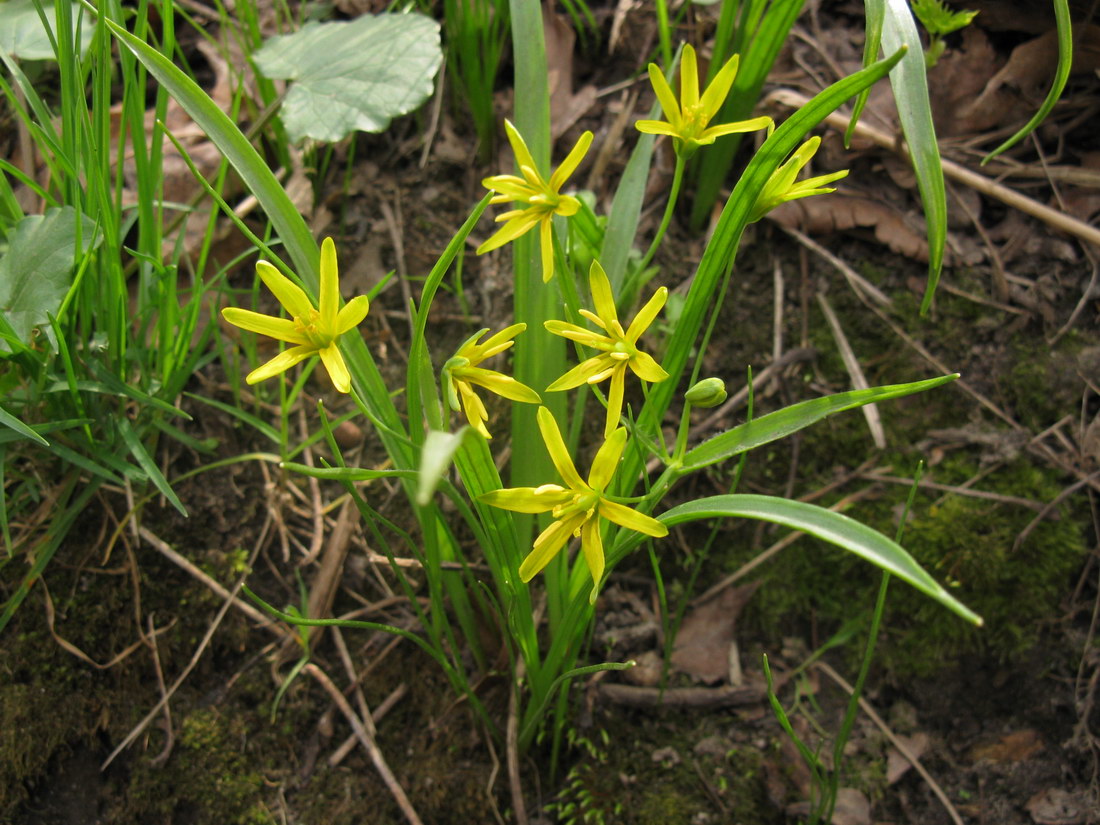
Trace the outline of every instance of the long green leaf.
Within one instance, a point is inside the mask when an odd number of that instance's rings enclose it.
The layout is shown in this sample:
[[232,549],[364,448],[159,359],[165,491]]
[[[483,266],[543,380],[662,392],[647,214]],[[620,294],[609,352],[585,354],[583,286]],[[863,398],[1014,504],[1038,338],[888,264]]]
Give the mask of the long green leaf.
[[[38,442],[42,446],[49,446],[49,442],[38,433],[30,427],[13,415],[0,407],[0,424],[8,427],[25,438]],[[0,494],[2,494],[2,488],[0,488]]]
[[660,515],[658,519],[670,527],[689,521],[719,517],[735,517],[757,519],[784,525],[815,536],[859,556],[898,577],[968,621],[981,626],[982,618],[961,603],[936,581],[897,543],[867,526],[844,515],[815,505],[769,496],[736,494],[705,498],[685,503]]
[[756,418],[704,442],[688,452],[684,458],[684,473],[696,470],[787,436],[831,415],[873,403],[928,390],[951,382],[958,378],[958,373],[946,376],[915,382],[846,392],[805,401]]
[[123,439],[137,463],[156,487],[181,514],[186,517],[189,513],[170,486],[167,480],[153,461],[128,419],[121,417],[116,421],[119,431]]
[[1068,0],[1054,0],[1054,8],[1056,20],[1059,54],[1055,77],[1047,96],[1037,112],[1025,126],[982,159],[981,164],[985,164],[1014,145],[1020,140],[1032,132],[1045,119],[1059,99],[1067,81],[1072,67],[1072,55],[1073,49],[1072,26],[1068,4]]
[[213,141],[261,204],[287,249],[298,274],[316,294],[319,281],[319,248],[302,217],[271,170],[237,127],[196,83],[164,55],[110,20],[102,20],[118,40],[127,47]]
[[908,50],[894,70],[889,74],[902,128],[908,146],[926,216],[929,261],[928,280],[920,312],[925,314],[929,308],[941,273],[946,239],[947,212],[945,187],[941,160],[933,122],[922,46],[913,16],[906,0],[887,0],[882,33],[882,46],[887,55],[905,46]]

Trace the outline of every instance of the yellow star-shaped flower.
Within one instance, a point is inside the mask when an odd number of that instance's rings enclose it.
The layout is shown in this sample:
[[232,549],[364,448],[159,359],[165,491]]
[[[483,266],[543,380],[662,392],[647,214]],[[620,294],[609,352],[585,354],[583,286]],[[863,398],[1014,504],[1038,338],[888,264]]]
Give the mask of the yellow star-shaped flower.
[[551,512],[555,520],[536,538],[531,552],[520,565],[519,576],[526,583],[545,567],[571,536],[580,536],[582,553],[593,580],[592,601],[594,601],[605,567],[603,544],[600,531],[600,517],[624,527],[655,537],[667,536],[667,527],[659,521],[607,498],[604,491],[612,480],[627,441],[626,428],[616,429],[599,449],[592,463],[587,481],[581,479],[567,450],[554,417],[546,407],[540,407],[537,413],[539,429],[550,456],[565,485],[554,484],[499,490],[480,495],[480,501],[500,508],[523,513]]
[[516,401],[530,403],[542,403],[538,393],[515,379],[498,372],[480,367],[482,362],[512,346],[517,335],[526,329],[526,324],[520,323],[508,327],[481,343],[477,342],[489,329],[482,329],[462,344],[455,356],[448,360],[443,369],[443,383],[451,409],[458,409],[460,404],[471,426],[487,439],[493,438],[484,423],[489,419],[485,405],[473,390],[473,385],[480,386],[505,398]]
[[667,121],[643,120],[636,121],[636,128],[643,133],[670,135],[673,139],[677,153],[685,158],[690,157],[700,146],[712,144],[718,136],[754,131],[763,128],[773,129],[774,123],[770,117],[760,117],[738,122],[708,127],[708,123],[716,116],[727,96],[736,76],[739,63],[739,55],[732,56],[720,70],[704,93],[700,96],[696,52],[689,43],[683,47],[680,69],[681,93],[679,103],[658,65],[651,63],[648,68],[650,79]]
[[550,281],[554,274],[552,225],[553,215],[572,216],[580,209],[580,201],[574,196],[560,194],[561,188],[580,163],[592,142],[593,136],[589,131],[583,133],[564,161],[546,182],[538,172],[536,164],[522,137],[511,123],[505,119],[505,129],[522,176],[500,175],[485,178],[482,183],[486,188],[498,193],[490,200],[491,204],[515,202],[521,206],[497,216],[496,222],[504,222],[504,226],[476,249],[478,254],[493,250],[523,235],[537,225],[540,231],[542,265],[544,282]]
[[821,142],[820,137],[815,136],[807,141],[773,172],[758,198],[750,215],[749,223],[758,221],[774,208],[784,202],[820,194],[834,193],[835,188],[826,185],[847,176],[849,170],[843,170],[825,175],[812,177],[796,183],[796,177],[815,154]]
[[546,329],[552,333],[578,342],[585,346],[600,350],[601,354],[585,360],[547,387],[547,391],[568,390],[584,383],[593,384],[611,378],[604,436],[608,439],[619,422],[623,402],[626,371],[628,367],[641,379],[653,383],[665,380],[669,375],[651,356],[638,348],[637,343],[640,336],[651,324],[667,300],[667,287],[660,287],[636,316],[625,331],[618,319],[610,282],[600,264],[594,260],[590,269],[589,283],[596,313],[581,308],[580,313],[604,332],[598,333],[564,321],[550,320],[544,323]]
[[368,313],[369,303],[366,296],[358,296],[341,308],[335,245],[330,237],[322,242],[320,261],[320,294],[319,307],[315,307],[305,292],[266,261],[256,262],[257,273],[292,318],[290,319],[268,316],[248,310],[233,307],[223,308],[222,314],[226,321],[243,329],[272,337],[295,345],[251,372],[245,379],[250,385],[282,373],[310,356],[319,355],[336,389],[348,394],[351,384],[350,374],[337,345],[338,337],[357,326]]

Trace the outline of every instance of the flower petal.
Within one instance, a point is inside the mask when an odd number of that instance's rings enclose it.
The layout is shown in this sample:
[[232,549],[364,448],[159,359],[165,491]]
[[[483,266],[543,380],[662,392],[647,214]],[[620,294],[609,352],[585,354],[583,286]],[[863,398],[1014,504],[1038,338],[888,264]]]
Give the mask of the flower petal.
[[580,343],[593,348],[603,348],[613,344],[607,336],[580,327],[570,323],[556,320],[544,321],[544,328],[551,333]]
[[473,391],[469,384],[462,380],[456,380],[456,384],[460,395],[464,413],[470,425],[489,441],[492,437],[484,423],[488,418],[488,413],[482,401]]
[[633,319],[625,334],[626,340],[635,345],[641,335],[652,323],[667,301],[668,289],[663,286],[656,290],[654,294]]
[[569,500],[571,496],[567,493],[557,496],[548,492],[536,493],[536,490],[543,490],[544,488],[521,487],[515,488],[502,489],[482,494],[478,497],[479,501],[499,508],[515,512],[528,513],[537,513],[548,512],[556,506]]
[[675,137],[680,135],[680,131],[670,123],[652,120],[640,120],[635,123],[637,130],[643,133],[666,135]]
[[316,347],[308,345],[294,347],[284,351],[275,357],[251,372],[246,377],[246,383],[251,385],[275,376],[284,372],[303,360],[317,353]]
[[322,242],[320,254],[320,283],[319,308],[321,328],[327,331],[335,330],[340,299],[338,276],[338,267],[335,246],[331,237],[326,237]]
[[546,566],[570,537],[573,531],[568,522],[554,520],[536,539],[532,550],[519,566],[519,575],[522,581],[528,582]]
[[498,248],[523,235],[538,223],[542,215],[534,209],[523,210],[521,214],[511,219],[496,233],[478,247],[477,254],[481,254]]
[[602,579],[605,565],[604,549],[600,531],[600,522],[598,518],[590,518],[582,525],[581,540],[581,548],[593,581],[593,586],[590,599],[594,602]]
[[771,127],[775,122],[769,117],[763,116],[757,118],[709,127],[702,132],[696,139],[700,142],[712,143],[715,138],[725,135],[744,133]]
[[623,404],[626,366],[625,362],[618,362],[616,367],[611,374],[610,387],[608,393],[608,404],[604,435],[607,439],[619,424]]
[[665,537],[668,533],[668,529],[663,523],[651,517],[638,512],[624,505],[609,500],[601,497],[598,507],[600,515],[621,526],[655,537]]
[[652,383],[658,383],[667,379],[669,375],[649,354],[639,350],[628,362],[632,371],[643,380]]
[[537,392],[514,378],[492,370],[473,367],[462,368],[458,373],[460,380],[464,380],[482,387],[498,395],[511,400],[528,403],[541,403],[541,399]]
[[288,312],[293,317],[307,318],[314,307],[304,291],[285,276],[271,264],[262,260],[257,262],[256,267],[257,274],[280,303]]
[[739,64],[739,55],[734,54],[726,63],[713,79],[700,99],[701,109],[706,115],[707,122],[716,115],[726,99],[736,76]]
[[336,389],[345,394],[350,392],[351,384],[351,377],[341,353],[335,342],[319,351],[323,363]]
[[335,325],[334,334],[338,336],[347,332],[359,325],[369,312],[369,299],[365,296],[357,296],[344,306],[337,315]]
[[[493,335],[482,343],[475,346],[480,360],[484,360],[507,349],[514,343],[513,339],[526,330],[526,323],[517,323],[509,326]],[[481,331],[476,338],[488,331],[487,327]],[[471,357],[471,364],[475,366],[481,361],[476,362]]]
[[617,468],[627,441],[627,430],[623,428],[618,428],[609,435],[601,446],[593,460],[589,474],[589,486],[594,489],[602,491],[610,482]]
[[[648,67],[648,72],[652,87],[661,105],[664,114],[672,131],[666,133],[673,134],[678,132],[682,121],[680,106],[664,75],[656,64],[650,63]],[[638,123],[660,123],[657,121],[641,121]],[[638,126],[641,131],[647,131]]]
[[542,219],[540,230],[541,258],[542,266],[542,278],[545,284],[554,277],[554,260],[552,214],[548,212]]
[[537,414],[537,421],[544,442],[552,462],[568,488],[575,490],[585,490],[589,489],[587,485],[583,483],[568,452],[557,425],[555,418],[547,407],[539,407]]
[[538,168],[524,140],[514,126],[509,120],[505,119],[504,123],[508,140],[512,147],[515,157],[517,168],[521,168],[527,166],[534,170]]
[[614,362],[607,356],[601,355],[586,360],[577,365],[547,387],[545,391],[552,392],[571,389],[589,382],[591,378],[607,370]]
[[248,331],[257,333],[298,345],[310,345],[308,339],[299,331],[296,323],[289,319],[274,317],[235,307],[227,307],[222,310],[222,317],[230,323]]
[[604,328],[609,330],[617,319],[615,302],[610,282],[603,268],[595,258],[590,266],[589,281],[593,304]]
[[682,109],[685,113],[694,108],[699,102],[698,67],[695,50],[691,44],[686,44],[683,49],[680,65],[681,92],[680,103]]
[[552,191],[558,192],[567,180],[571,176],[586,154],[593,140],[593,132],[585,131],[580,137],[572,149],[549,179],[549,186]]

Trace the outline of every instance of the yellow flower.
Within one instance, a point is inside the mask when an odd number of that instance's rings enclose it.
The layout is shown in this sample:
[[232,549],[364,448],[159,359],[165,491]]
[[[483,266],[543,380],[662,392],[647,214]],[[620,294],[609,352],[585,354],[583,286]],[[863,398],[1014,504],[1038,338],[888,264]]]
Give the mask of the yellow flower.
[[760,117],[744,121],[707,127],[708,123],[716,116],[727,96],[737,73],[739,56],[735,55],[726,62],[700,98],[696,51],[687,43],[683,50],[680,69],[681,91],[679,103],[659,67],[651,62],[648,67],[650,79],[667,121],[641,120],[636,122],[636,128],[643,133],[668,135],[673,138],[677,153],[687,159],[701,146],[712,144],[718,136],[754,131],[765,127],[771,130],[775,125],[770,117]]
[[653,383],[665,380],[669,376],[652,357],[636,347],[639,337],[651,324],[667,299],[667,287],[660,287],[636,316],[625,331],[618,319],[610,283],[601,265],[593,260],[589,278],[595,313],[582,309],[580,313],[603,330],[603,335],[566,322],[554,320],[545,321],[545,328],[552,333],[578,342],[585,346],[600,350],[601,354],[585,360],[547,387],[547,392],[574,388],[583,383],[594,384],[611,378],[604,436],[608,438],[619,422],[624,396],[625,374],[628,366],[640,379]]
[[594,583],[591,599],[595,600],[596,592],[603,575],[605,563],[600,527],[600,516],[624,527],[655,537],[667,536],[667,527],[659,521],[607,498],[604,491],[612,479],[627,441],[626,428],[616,429],[600,448],[593,460],[587,482],[582,480],[566,448],[554,417],[546,407],[539,407],[537,419],[542,437],[552,460],[565,485],[547,484],[536,487],[502,489],[481,495],[480,500],[493,506],[522,513],[551,512],[555,520],[536,538],[531,552],[520,565],[519,576],[526,583],[545,567],[571,536],[580,536],[582,552]]
[[480,386],[508,399],[528,403],[541,403],[540,397],[535,391],[511,377],[479,366],[485,360],[511,347],[515,337],[526,329],[526,324],[521,323],[510,326],[481,343],[477,341],[490,330],[484,328],[464,342],[454,357],[448,360],[443,369],[443,385],[452,409],[462,408],[470,425],[487,439],[492,438],[485,425],[488,415],[484,404],[474,391],[472,385]]
[[800,182],[794,181],[802,169],[812,158],[819,147],[821,140],[817,135],[807,141],[773,172],[757,200],[750,217],[750,223],[761,219],[772,209],[784,202],[820,194],[833,193],[835,189],[826,185],[847,176],[849,170],[843,170],[829,174],[806,179]]
[[333,241],[327,237],[321,245],[320,270],[320,308],[315,307],[304,291],[266,261],[259,261],[256,266],[259,276],[290,315],[290,319],[274,317],[234,307],[222,309],[222,314],[226,321],[246,330],[266,335],[295,345],[253,371],[245,379],[250,385],[279,374],[312,355],[319,355],[336,389],[345,393],[350,392],[350,375],[337,344],[339,336],[357,326],[367,315],[369,304],[366,296],[358,296],[340,309],[337,259]]
[[543,278],[544,282],[549,281],[554,275],[553,256],[552,221],[554,213],[567,217],[577,213],[581,205],[576,197],[560,194],[560,189],[582,160],[594,138],[590,131],[583,133],[564,161],[547,181],[542,178],[524,140],[509,121],[505,120],[505,128],[522,176],[500,175],[485,178],[482,183],[486,188],[498,193],[489,202],[493,204],[516,202],[522,206],[497,216],[496,222],[505,222],[504,227],[477,248],[478,255],[493,250],[523,235],[538,224],[540,232]]

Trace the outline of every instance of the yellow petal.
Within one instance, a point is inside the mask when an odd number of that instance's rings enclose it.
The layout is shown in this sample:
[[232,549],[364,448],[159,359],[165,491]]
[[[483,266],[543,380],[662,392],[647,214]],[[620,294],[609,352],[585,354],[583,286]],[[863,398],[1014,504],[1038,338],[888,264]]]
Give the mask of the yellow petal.
[[585,131],[580,137],[570,152],[550,178],[549,184],[551,191],[558,192],[567,180],[573,173],[584,157],[593,140],[593,132]]
[[459,380],[457,384],[462,403],[463,410],[467,419],[471,426],[488,440],[492,438],[484,424],[488,417],[488,413],[482,401],[465,381]]
[[322,241],[320,256],[320,283],[319,308],[321,328],[327,331],[335,330],[337,322],[337,315],[340,301],[338,278],[338,267],[335,246],[331,237],[327,237]]
[[662,286],[656,290],[654,294],[633,319],[625,334],[626,338],[631,344],[635,344],[641,335],[652,323],[666,302],[668,291],[666,287]]
[[635,127],[642,133],[674,136],[679,136],[680,132],[672,124],[661,121],[649,120],[640,120],[635,122]]
[[538,168],[522,137],[510,121],[505,119],[505,131],[514,153],[517,167],[520,168],[527,166],[534,170]]
[[700,142],[713,142],[715,138],[726,135],[744,133],[771,127],[775,122],[769,117],[764,116],[756,118],[715,126],[705,129],[696,139]]
[[299,331],[294,321],[287,319],[274,317],[235,307],[227,307],[222,310],[222,314],[226,321],[245,330],[257,333],[298,345],[310,345],[308,339]]
[[537,392],[513,378],[491,370],[480,368],[468,367],[462,369],[460,373],[461,379],[485,388],[494,393],[511,400],[528,403],[541,403],[541,399]]
[[585,360],[570,370],[547,387],[545,391],[552,392],[571,389],[591,381],[593,377],[609,369],[613,362],[606,356],[601,355]]
[[593,581],[593,587],[590,598],[594,602],[603,576],[605,564],[604,552],[600,529],[599,518],[589,518],[582,527],[581,540],[582,552]]
[[552,215],[548,212],[542,219],[540,227],[540,236],[542,271],[542,278],[545,284],[554,277],[554,261],[553,238]]
[[608,395],[608,403],[604,434],[607,439],[619,424],[623,404],[626,366],[625,362],[619,362],[611,374],[611,380]]
[[[648,73],[654,90],[669,125],[673,131],[668,134],[678,133],[681,123],[681,110],[675,96],[664,75],[656,64],[650,63],[648,67]],[[641,121],[641,123],[658,123],[658,121]]]
[[641,379],[651,383],[657,383],[666,380],[670,375],[648,354],[642,351],[638,351],[628,362],[632,371]]
[[[499,508],[515,512],[530,513],[537,513],[548,512],[556,506],[567,501],[571,498],[570,494],[565,492],[560,495],[556,495],[552,492],[546,492],[544,488],[521,487],[504,489],[489,492],[478,496],[479,501]],[[544,492],[536,493],[536,489]]]
[[523,210],[520,215],[510,220],[496,233],[478,247],[477,254],[481,254],[498,248],[523,235],[538,223],[541,218],[540,213],[536,210]]
[[246,378],[246,383],[251,385],[275,376],[284,372],[303,360],[317,353],[317,349],[312,346],[307,345],[294,347],[283,352],[251,372]]
[[340,392],[349,394],[351,386],[351,377],[340,351],[335,342],[320,350],[321,359],[335,387]]
[[739,55],[733,55],[723,66],[704,92],[700,100],[701,108],[706,114],[707,122],[715,116],[725,101],[738,71]]
[[601,498],[598,507],[600,515],[621,526],[655,537],[665,537],[668,533],[668,529],[663,523],[649,516],[640,513],[624,505]]
[[682,111],[687,112],[695,107],[699,101],[698,69],[695,50],[691,44],[685,44],[682,54],[680,65],[681,92],[680,103]]
[[607,336],[582,328],[570,323],[556,320],[544,321],[544,328],[553,334],[575,341],[594,348],[610,344]]
[[593,303],[596,313],[602,322],[604,328],[608,330],[613,321],[617,320],[617,315],[614,298],[610,282],[603,268],[598,261],[593,260],[590,267],[589,282]]
[[336,319],[334,334],[338,336],[358,326],[368,314],[369,306],[369,299],[365,296],[358,296],[345,305],[338,313]]
[[548,564],[569,538],[573,531],[569,522],[555,520],[536,538],[532,551],[522,562],[518,571],[522,581],[528,582]]
[[589,486],[596,490],[604,490],[610,482],[617,468],[627,441],[627,432],[625,428],[619,428],[614,430],[601,446],[593,460],[589,475]]
[[304,291],[285,276],[271,264],[265,261],[258,261],[256,265],[257,274],[291,316],[303,318],[307,317],[314,306]]
[[575,467],[562,438],[553,414],[545,407],[539,407],[537,414],[537,421],[544,442],[552,462],[568,488],[575,490],[585,490],[589,489],[582,481]]

